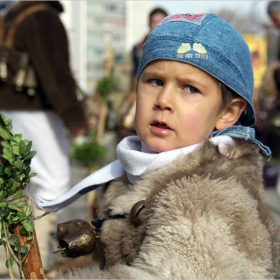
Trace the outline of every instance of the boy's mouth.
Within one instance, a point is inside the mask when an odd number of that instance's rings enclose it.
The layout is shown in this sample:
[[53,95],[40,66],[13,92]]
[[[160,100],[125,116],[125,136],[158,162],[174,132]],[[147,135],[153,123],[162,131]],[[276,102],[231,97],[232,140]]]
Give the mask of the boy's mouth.
[[149,125],[152,126],[162,129],[168,129],[172,130],[166,123],[157,121],[154,121]]

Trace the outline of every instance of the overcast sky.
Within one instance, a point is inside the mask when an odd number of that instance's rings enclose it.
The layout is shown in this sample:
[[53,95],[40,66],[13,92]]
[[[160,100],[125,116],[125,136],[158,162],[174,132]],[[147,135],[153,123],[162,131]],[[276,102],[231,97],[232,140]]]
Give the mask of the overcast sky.
[[230,1],[225,0],[223,1],[199,1],[152,1],[154,6],[160,6],[166,9],[170,14],[181,13],[194,13],[213,12],[217,11],[223,8],[231,9],[241,13],[245,16],[249,13],[255,11],[255,14],[265,21],[269,20],[266,13],[266,9],[268,1],[267,0],[257,1],[259,0],[251,1],[240,1],[242,0]]

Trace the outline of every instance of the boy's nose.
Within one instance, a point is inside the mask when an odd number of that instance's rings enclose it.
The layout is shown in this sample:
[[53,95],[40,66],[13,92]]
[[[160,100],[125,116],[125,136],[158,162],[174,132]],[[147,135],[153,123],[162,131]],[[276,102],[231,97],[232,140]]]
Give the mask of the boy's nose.
[[174,108],[174,102],[173,97],[169,90],[163,87],[159,92],[158,95],[158,97],[155,104],[155,109],[158,110],[166,110],[172,112],[173,112]]

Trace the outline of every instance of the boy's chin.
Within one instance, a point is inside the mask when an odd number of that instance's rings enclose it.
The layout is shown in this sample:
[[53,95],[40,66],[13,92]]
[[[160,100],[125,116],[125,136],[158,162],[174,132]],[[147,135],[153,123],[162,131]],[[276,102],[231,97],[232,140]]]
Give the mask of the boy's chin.
[[174,147],[168,143],[160,143],[160,141],[154,141],[146,143],[145,143],[149,150],[151,150],[153,152],[157,153],[166,152],[177,148],[175,147]]

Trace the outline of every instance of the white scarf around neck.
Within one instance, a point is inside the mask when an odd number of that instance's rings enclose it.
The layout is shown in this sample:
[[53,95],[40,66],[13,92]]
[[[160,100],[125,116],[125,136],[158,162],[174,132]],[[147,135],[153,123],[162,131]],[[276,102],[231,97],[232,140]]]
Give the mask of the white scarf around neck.
[[[86,193],[97,188],[102,185],[112,180],[127,174],[128,179],[132,184],[139,180],[144,173],[155,170],[172,162],[181,154],[188,155],[201,145],[202,143],[195,144],[190,146],[176,149],[161,153],[157,153],[150,151],[138,136],[130,136],[123,139],[117,146],[117,154],[118,160],[111,163],[91,174],[74,186],[67,192],[63,195],[53,200],[46,200],[40,196],[38,205],[46,209],[49,209],[54,212],[67,206],[76,200],[81,196]],[[209,139],[209,141],[221,149],[224,147],[233,143],[232,137],[226,136],[217,136]]]

